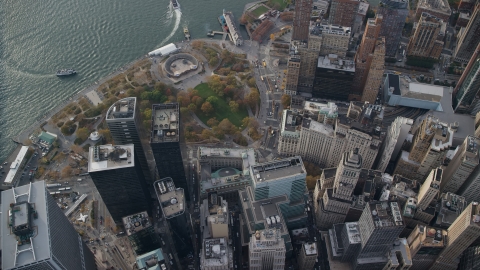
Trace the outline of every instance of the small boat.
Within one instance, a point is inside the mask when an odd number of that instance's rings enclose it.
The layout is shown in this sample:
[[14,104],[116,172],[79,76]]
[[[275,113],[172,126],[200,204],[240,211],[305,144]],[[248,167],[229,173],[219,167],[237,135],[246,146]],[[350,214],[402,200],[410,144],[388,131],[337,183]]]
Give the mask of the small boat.
[[191,38],[190,37],[189,31],[187,26],[184,26],[183,30],[184,32],[185,38],[187,39]]
[[214,34],[212,30],[211,30],[207,32],[207,36],[212,37],[214,36]]
[[175,9],[180,9],[180,5],[178,1],[176,0],[171,0],[172,7]]
[[56,75],[59,76],[66,76],[75,75],[77,73],[74,69],[70,68],[69,69],[65,69],[57,70]]

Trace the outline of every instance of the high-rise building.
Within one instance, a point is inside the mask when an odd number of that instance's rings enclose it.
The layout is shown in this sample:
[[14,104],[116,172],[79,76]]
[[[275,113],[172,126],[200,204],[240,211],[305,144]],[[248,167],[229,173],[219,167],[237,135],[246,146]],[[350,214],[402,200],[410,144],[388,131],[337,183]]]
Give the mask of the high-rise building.
[[449,228],[448,231],[448,241],[447,245],[439,255],[430,270],[446,270],[450,269],[454,270],[457,269],[458,264],[458,260],[463,252],[480,236],[480,208],[478,203],[474,202],[469,204],[461,214]]
[[394,57],[399,46],[402,35],[402,31],[407,17],[409,13],[408,6],[409,1],[401,0],[382,0],[380,5],[376,13],[383,16],[383,21],[381,26],[381,30],[379,36],[384,36],[386,43],[386,56]]
[[136,97],[129,97],[117,101],[110,107],[106,114],[106,122],[116,145],[122,145],[133,144],[135,149],[135,157],[137,166],[139,165],[143,172],[142,181],[144,181],[150,186],[153,182],[153,178],[147,160],[145,150],[148,150],[148,144],[143,145],[140,134],[147,134],[142,123],[136,102]]
[[[470,181],[466,182],[469,177],[478,165],[479,163],[479,155],[480,139],[472,136],[468,136],[456,152],[454,156],[445,169],[444,174],[445,183],[442,183],[442,192],[450,192],[459,194],[463,196],[463,192],[457,193],[464,183],[466,183],[466,188],[471,188],[475,189],[474,185],[480,184],[479,182],[473,183],[474,178],[470,178]],[[469,196],[469,202],[476,201],[472,196]],[[468,194],[472,191],[464,189]]]
[[147,212],[142,212],[127,216],[122,219],[126,234],[130,242],[132,248],[136,255],[138,256],[157,249],[160,248],[160,241],[156,232],[151,222]]
[[455,112],[464,113],[469,113],[473,115],[480,111],[480,107],[479,98],[477,97],[480,86],[480,43],[479,43],[460,79],[454,90],[453,95],[453,105]]
[[401,148],[407,137],[413,124],[413,119],[405,118],[400,116],[395,119],[388,129],[386,137],[380,149],[378,156],[378,162],[376,168],[378,170],[384,172],[388,165],[391,160],[396,160],[400,152]]
[[460,11],[464,11],[469,12],[473,11],[474,8],[477,1],[475,0],[461,0],[458,6],[458,10]]
[[422,211],[426,209],[430,205],[432,201],[436,200],[439,193],[442,180],[442,175],[443,171],[440,167],[432,170],[420,188],[417,198],[417,211],[421,210]]
[[287,67],[286,82],[285,90],[285,94],[290,95],[296,95],[299,77],[300,67],[300,57],[297,55],[292,55],[289,59]]
[[363,35],[362,40],[355,56],[355,71],[354,82],[352,90],[351,89],[352,94],[350,98],[352,100],[358,100],[361,98],[367,79],[368,74],[372,61],[373,57],[372,53],[374,52],[379,36],[380,30],[382,26],[383,22],[383,15],[377,15],[376,18],[368,19],[365,30]]
[[346,101],[350,92],[352,86],[355,73],[355,66],[354,61],[345,59],[343,59],[337,55],[333,54],[331,54],[324,56],[320,56],[318,60],[313,89],[312,96],[316,98],[324,98],[328,99]]
[[380,202],[368,202],[358,222],[361,238],[361,250],[357,258],[354,263],[354,269],[381,269],[388,263],[388,259],[387,255],[393,247],[393,245],[405,227],[398,203],[396,202]]
[[165,257],[162,251],[163,250],[159,248],[136,257],[136,264],[138,269],[143,270],[166,270],[167,268],[166,269]]
[[[180,127],[180,116],[178,103],[168,103],[164,104],[154,104],[152,107],[152,118],[150,144],[156,163],[157,170],[160,178],[172,177],[176,187],[184,189],[186,195],[188,193],[188,186],[182,156],[180,145]],[[188,200],[189,196],[187,196],[187,202]]]
[[387,263],[383,269],[402,269],[406,270],[411,269],[412,265],[412,260],[409,246],[405,238],[400,238],[393,243],[393,246],[389,253],[388,259]]
[[383,82],[383,77],[385,66],[385,37],[381,37],[377,39],[375,47],[373,54],[371,58],[371,62],[362,95],[361,100],[363,102],[368,102],[373,105],[377,99],[378,93],[381,86]]
[[445,31],[446,25],[444,21],[425,12],[421,14],[421,16],[418,22],[414,24],[414,33],[411,37],[407,49],[407,55],[412,56],[430,58],[438,59],[440,57],[443,46],[443,39],[445,35]]
[[420,0],[417,5],[416,14],[417,19],[424,15],[422,14],[424,13],[428,13],[432,16],[434,16],[437,18],[446,22],[448,22],[452,13],[452,11],[448,2],[448,0]]
[[448,229],[463,212],[467,205],[464,197],[448,192],[447,193],[443,193],[438,201],[436,218],[432,224],[432,226],[439,228]]
[[182,188],[176,188],[173,179],[169,178],[164,178],[154,182],[154,187],[163,215],[167,221],[170,230],[172,233],[167,237],[171,237],[171,241],[167,241],[170,243],[174,243],[174,247],[176,251],[175,256],[177,256],[177,252],[179,258],[185,257],[190,251],[191,253],[192,246],[190,238],[189,224],[186,217],[185,210],[187,206],[184,191]]
[[298,82],[297,91],[303,93],[308,96],[311,96],[316,71],[317,61],[321,47],[323,37],[320,35],[310,34],[308,40],[308,44],[303,44],[297,43],[297,49],[300,56],[300,64],[299,77]]
[[472,246],[474,247],[470,247],[466,250],[465,250],[461,259],[460,262],[458,269],[461,270],[479,269],[480,267],[480,246]]
[[409,270],[421,270],[428,269],[435,261],[440,253],[445,247],[447,243],[447,230],[437,229],[421,225],[417,225],[408,237],[407,239],[411,254],[412,258],[413,265]]
[[233,252],[228,245],[228,240],[225,238],[213,238],[211,239],[204,239],[200,255],[200,261],[201,269],[208,270],[230,270],[234,269],[233,262]]
[[230,220],[228,212],[228,204],[222,197],[218,196],[216,192],[208,193],[208,198],[203,200],[203,202],[200,206],[199,210],[200,214],[200,228],[203,235],[202,239],[219,238],[224,238],[228,241],[230,236],[229,235],[229,226]]
[[317,22],[310,28],[310,36],[317,36],[321,37],[320,55],[325,56],[331,54],[335,54],[343,58],[345,57],[348,50],[351,36],[352,35],[350,27],[341,26],[324,23]]
[[136,162],[135,156],[136,154],[134,144],[128,144],[126,145],[118,145],[114,146],[110,145],[94,146],[90,147],[88,161],[88,171],[109,212],[115,223],[121,224],[123,217],[145,211],[150,212],[150,193],[146,184],[143,180],[143,173],[141,167]]
[[480,4],[477,4],[473,13],[466,28],[462,29],[458,36],[458,41],[453,56],[455,61],[463,63],[468,63],[474,53],[480,42]]
[[295,9],[293,21],[293,25],[292,40],[306,41],[308,39],[310,20],[312,9],[312,0],[297,0],[295,4]]
[[454,132],[456,127],[440,121],[439,119],[429,114],[421,123],[414,134],[410,152],[403,151],[398,161],[393,174],[399,174],[411,179],[418,180],[422,182],[427,175],[432,169],[440,166],[447,152],[453,143]]
[[332,0],[330,8],[330,12],[328,20],[328,23],[342,26],[351,27],[353,26],[355,16],[358,10],[360,1],[356,0]]
[[277,229],[265,229],[257,232],[251,236],[249,244],[249,269],[254,270],[261,270],[265,269],[278,270],[283,270],[285,267],[285,256],[286,252],[285,245],[280,233]]
[[47,190],[44,181],[40,181],[1,192],[1,244],[2,256],[1,269],[9,269],[42,270],[53,269],[58,270],[62,269],[83,270],[96,269],[95,258],[72,225]]
[[313,269],[317,259],[318,255],[317,247],[317,243],[313,242],[315,243],[306,243],[302,244],[301,250],[298,256],[298,263],[299,269],[311,270]]

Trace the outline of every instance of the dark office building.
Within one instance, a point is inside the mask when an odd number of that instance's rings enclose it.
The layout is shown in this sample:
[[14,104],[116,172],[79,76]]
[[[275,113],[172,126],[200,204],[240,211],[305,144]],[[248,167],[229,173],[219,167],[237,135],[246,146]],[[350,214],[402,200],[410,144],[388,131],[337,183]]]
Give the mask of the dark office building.
[[155,230],[146,211],[131,215],[123,218],[123,224],[127,235],[133,250],[137,256],[141,255],[154,250],[160,248],[160,241],[158,236],[155,232]]
[[[160,179],[168,177],[172,178],[176,187],[182,188],[185,190],[185,194],[189,194],[180,145],[180,128],[179,130],[180,120],[179,107],[178,103],[170,103],[166,104],[155,104],[152,108],[152,118],[151,137],[150,142]],[[187,197],[187,201],[189,201],[188,196]]]
[[348,101],[348,96],[352,88],[352,85],[355,73],[355,66],[353,60],[346,60],[339,58],[337,55],[332,54],[325,56],[320,56],[318,59],[312,96],[318,98],[322,98],[341,101]]
[[146,184],[143,180],[144,179],[142,170],[139,165],[135,163],[135,153],[133,143],[128,145],[114,146],[110,145],[94,146],[90,147],[89,156],[88,171],[110,214],[116,224],[121,224],[123,217],[144,211],[150,212],[150,199],[151,197]]
[[143,172],[144,181],[149,185],[153,185],[153,179],[152,174],[149,168],[145,154],[145,147],[148,147],[148,143],[144,146],[141,142],[140,133],[145,133],[136,105],[136,97],[130,97],[119,100],[112,105],[107,112],[106,117],[106,121],[112,136],[116,145],[120,145],[133,144],[135,149],[135,163],[139,165]]

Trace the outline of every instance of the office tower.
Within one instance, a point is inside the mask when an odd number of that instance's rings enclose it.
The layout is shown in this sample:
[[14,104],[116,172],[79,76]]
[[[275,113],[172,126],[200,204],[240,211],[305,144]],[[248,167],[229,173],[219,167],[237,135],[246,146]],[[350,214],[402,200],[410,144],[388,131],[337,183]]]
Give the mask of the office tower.
[[353,192],[360,177],[360,172],[362,168],[362,156],[359,154],[358,149],[354,149],[354,150],[344,153],[336,171],[335,179],[331,188],[326,188],[321,201],[318,202],[317,217],[316,221],[319,228],[330,228],[334,224],[343,222],[352,204],[352,198]]
[[387,255],[391,250],[395,241],[397,240],[405,225],[397,202],[380,202],[368,202],[358,222],[361,238],[361,250],[357,258],[354,262],[354,269],[381,269],[387,264],[388,260]]
[[455,221],[461,214],[465,208],[466,208],[467,204],[464,197],[448,192],[447,193],[443,193],[438,201],[437,212],[437,216],[432,225],[439,228],[448,229]]
[[355,63],[355,73],[353,87],[351,91],[352,93],[351,100],[358,100],[360,99],[367,80],[368,73],[373,57],[372,53],[374,52],[375,48],[383,22],[383,18],[382,15],[377,15],[375,18],[369,19],[367,21],[366,27],[361,42],[354,59]]
[[311,32],[308,38],[308,42],[306,45],[305,43],[301,44],[297,43],[297,49],[300,56],[300,66],[298,83],[297,90],[298,92],[305,93],[306,96],[311,96],[311,94],[315,77],[315,73],[316,69],[318,56],[321,49],[322,39],[323,39],[322,35],[315,34],[315,32]]
[[385,39],[386,38],[382,37],[377,39],[375,47],[373,54],[371,58],[371,63],[367,73],[367,76],[361,99],[362,102],[367,102],[373,105],[377,99],[378,93],[380,88],[383,81],[383,75],[385,67]]
[[23,269],[27,270],[48,269],[61,270],[59,269],[85,270],[96,269],[95,258],[57,204],[55,200],[46,189],[45,182],[40,181],[1,192],[1,243],[2,257],[1,268],[5,270],[10,269]]
[[359,229],[358,222],[347,222],[342,226],[341,236],[341,240],[343,249],[342,256],[340,260],[344,262],[351,262],[356,256],[360,250],[361,246],[361,238]]
[[285,94],[292,95],[296,95],[300,69],[300,59],[298,55],[294,55],[289,58],[289,60],[287,66],[286,83],[285,90]]
[[402,31],[407,17],[409,12],[408,7],[409,1],[401,0],[382,0],[380,5],[376,13],[383,16],[383,22],[381,26],[381,30],[379,36],[384,36],[386,43],[386,56],[391,57],[395,57],[396,51],[399,46],[402,35]]
[[297,110],[297,112],[286,110],[283,113],[278,148],[279,154],[288,156],[299,155],[307,161],[317,163],[323,168],[335,167],[340,162],[343,153],[358,148],[360,153],[363,158],[363,164],[364,168],[371,168],[375,160],[378,150],[383,139],[383,134],[379,132],[382,119],[382,106],[367,104],[350,103],[346,117],[338,117],[338,107],[333,103],[323,103],[311,101],[306,101],[302,109]]
[[469,204],[461,214],[448,229],[448,243],[430,269],[431,270],[447,270],[449,269],[456,270],[458,265],[458,260],[464,250],[480,236],[480,208],[478,203],[474,202]]
[[412,265],[412,260],[411,256],[410,249],[405,238],[400,238],[393,243],[393,246],[389,254],[387,263],[383,269],[411,269]]
[[408,243],[411,253],[413,265],[409,270],[421,270],[428,269],[435,261],[440,253],[445,247],[447,243],[447,230],[437,229],[422,225],[417,225],[408,237],[407,239]]
[[133,144],[135,149],[135,157],[137,166],[139,165],[143,172],[142,179],[144,181],[150,186],[153,182],[153,178],[146,157],[145,149],[148,149],[148,145],[143,145],[139,134],[147,134],[144,129],[136,103],[136,97],[129,97],[117,101],[110,107],[106,114],[106,122],[116,145],[122,145]]
[[480,267],[480,246],[473,246],[464,251],[463,255],[462,255],[458,269],[461,270],[479,269]]
[[320,48],[320,55],[325,56],[331,54],[335,54],[342,58],[346,57],[346,52],[348,51],[351,35],[352,35],[350,27],[341,26],[324,23],[317,22],[310,28],[310,36],[316,36],[321,37]]
[[306,41],[308,39],[310,20],[310,16],[312,9],[312,0],[297,0],[295,4],[295,9],[293,21],[293,25],[292,40]]
[[214,238],[210,239],[204,239],[200,255],[200,261],[201,269],[206,270],[226,270],[233,269],[233,252],[228,245],[228,240],[224,238]]
[[136,151],[133,144],[119,145],[114,146],[110,145],[94,146],[90,147],[89,151],[88,166],[88,171],[109,212],[115,223],[121,224],[123,217],[144,211],[150,212],[150,195],[147,186],[142,177],[143,175],[142,170],[135,160]]
[[443,39],[445,35],[445,31],[446,25],[443,20],[433,16],[428,13],[424,12],[421,16],[419,20],[414,26],[414,33],[411,37],[407,49],[407,55],[412,56],[430,58],[438,59],[440,57],[443,46]]
[[[180,136],[179,132],[180,120],[179,107],[178,103],[168,103],[164,104],[154,104],[152,107],[152,119],[150,143],[157,168],[160,178],[172,177],[176,187],[184,189],[186,195],[188,193],[188,186],[182,156],[180,145]],[[187,201],[189,200],[189,196],[187,196]]]
[[429,206],[432,201],[436,200],[437,196],[439,193],[442,180],[442,176],[443,170],[438,168],[432,170],[420,188],[417,198],[417,210],[425,210]]
[[122,221],[128,238],[130,242],[132,248],[136,255],[138,256],[157,249],[160,248],[160,241],[153,227],[147,212],[145,211],[124,217],[123,217]]
[[138,269],[143,270],[167,270],[166,266],[165,259],[162,249],[160,249],[160,248],[144,254],[136,257],[136,264]]
[[420,0],[417,5],[416,14],[417,19],[421,17],[424,13],[429,13],[430,15],[440,19],[444,21],[444,22],[448,22],[452,13],[452,11],[448,2],[448,0]]
[[316,262],[318,256],[317,247],[317,243],[303,243],[301,249],[300,253],[298,256],[298,263],[299,269],[312,270]]
[[453,124],[449,125],[446,123],[442,122],[437,118],[429,114],[421,123],[414,135],[410,152],[403,151],[398,161],[393,174],[399,174],[411,179],[418,180],[422,182],[427,175],[432,169],[440,166],[447,152],[452,145],[454,133],[457,127]]
[[365,21],[366,15],[368,11],[370,5],[368,2],[364,1],[360,1],[359,4],[358,9],[354,16],[354,20],[352,28],[352,33],[357,34],[357,33],[361,33],[362,28]]
[[333,0],[331,3],[330,12],[328,20],[328,24],[333,24],[341,26],[352,27],[353,25],[355,16],[358,10],[360,1],[356,0]]
[[383,144],[382,145],[378,155],[378,161],[376,169],[383,172],[385,171],[390,161],[394,161],[398,156],[400,152],[402,146],[413,124],[413,120],[412,119],[399,116],[394,121],[387,130],[387,134]]
[[283,270],[285,267],[285,257],[286,251],[284,242],[280,236],[280,232],[276,229],[269,229],[265,230],[258,231],[251,236],[249,246],[249,269],[254,270],[261,270],[265,269],[278,270]]
[[163,215],[168,223],[171,234],[163,234],[167,237],[172,239],[168,243],[174,243],[174,247],[176,251],[175,257],[183,258],[191,251],[192,246],[189,234],[189,224],[186,217],[185,210],[187,206],[184,191],[182,188],[176,188],[174,181],[170,178],[164,178],[154,182],[154,187]]
[[480,4],[476,4],[475,10],[472,14],[468,24],[467,24],[466,28],[462,29],[458,36],[457,46],[456,47],[453,56],[455,61],[463,63],[468,63],[474,53],[480,42]]
[[462,113],[469,113],[473,115],[480,111],[479,97],[477,97],[480,86],[480,43],[479,43],[460,79],[454,90],[453,95],[453,105],[455,112]]
[[352,86],[355,73],[355,66],[354,61],[344,59],[335,54],[329,54],[329,55],[317,57],[318,59],[315,77],[312,96],[316,98],[322,98],[346,101],[350,92]]
[[229,225],[232,221],[230,219],[228,212],[228,204],[222,197],[218,196],[216,192],[208,193],[208,198],[203,200],[203,201],[199,208],[200,216],[200,227],[203,236],[202,239],[219,238],[225,238],[228,242],[229,238]]
[[[457,193],[464,183],[466,184],[464,191],[469,194],[474,190],[467,190],[470,188],[475,189],[475,185],[480,184],[479,182],[472,181],[474,178],[468,178],[479,164],[479,153],[480,139],[472,136],[467,136],[463,143],[456,152],[454,156],[445,169],[445,183],[442,183],[442,192],[450,192],[460,194],[464,196],[462,193]],[[476,200],[469,195],[468,201],[470,202]],[[466,180],[470,179],[470,181]]]

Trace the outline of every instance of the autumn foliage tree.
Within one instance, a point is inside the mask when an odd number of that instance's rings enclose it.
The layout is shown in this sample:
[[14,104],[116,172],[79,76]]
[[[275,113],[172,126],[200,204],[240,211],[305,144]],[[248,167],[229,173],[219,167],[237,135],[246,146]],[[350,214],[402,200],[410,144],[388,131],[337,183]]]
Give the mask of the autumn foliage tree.
[[273,28],[274,24],[274,23],[269,20],[265,20],[253,31],[252,35],[256,41],[261,41],[272,28]]
[[291,96],[286,94],[283,94],[281,98],[281,102],[283,107],[286,108],[290,106],[291,102]]
[[211,103],[207,101],[205,102],[204,102],[201,108],[202,112],[203,112],[208,115],[209,114],[212,112],[213,112],[214,109]]

